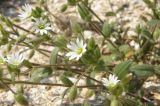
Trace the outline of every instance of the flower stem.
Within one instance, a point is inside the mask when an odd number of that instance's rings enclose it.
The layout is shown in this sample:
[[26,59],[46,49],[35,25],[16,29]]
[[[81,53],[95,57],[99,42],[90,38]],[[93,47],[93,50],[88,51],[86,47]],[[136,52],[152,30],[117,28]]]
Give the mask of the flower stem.
[[[67,87],[71,87],[63,84],[46,83],[40,83],[36,82],[22,81],[14,81],[14,84],[24,84],[37,85],[51,86],[56,86]],[[85,86],[77,86],[77,88],[94,88],[101,87],[101,85],[93,85],[87,86],[83,85]],[[12,81],[9,79],[4,79],[6,80],[5,83],[8,84],[12,84]],[[13,90],[12,91],[15,93]]]

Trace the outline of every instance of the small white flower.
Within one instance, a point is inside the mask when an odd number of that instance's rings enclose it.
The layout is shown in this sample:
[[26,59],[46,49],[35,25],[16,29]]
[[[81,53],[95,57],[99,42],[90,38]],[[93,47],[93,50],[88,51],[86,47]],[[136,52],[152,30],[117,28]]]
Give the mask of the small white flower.
[[114,75],[110,74],[108,80],[107,78],[103,78],[102,81],[104,86],[109,87],[114,87],[120,80],[117,79],[119,78]]
[[20,14],[18,16],[23,19],[25,19],[31,16],[32,12],[32,8],[29,4],[25,4],[24,6],[23,4]]
[[47,19],[39,18],[41,19],[36,19],[35,26],[35,33],[40,33],[40,35],[47,34],[49,29],[50,31],[51,29],[50,25],[47,21]]
[[6,58],[7,63],[13,65],[18,66],[19,65],[23,62],[24,58],[22,54],[16,53],[14,54],[8,55]]
[[86,52],[86,44],[82,42],[84,41],[82,40],[77,39],[76,42],[71,42],[69,43],[71,44],[67,45],[67,49],[68,47],[71,51],[65,55],[70,58],[68,59],[70,60],[74,59],[79,60],[82,55]]

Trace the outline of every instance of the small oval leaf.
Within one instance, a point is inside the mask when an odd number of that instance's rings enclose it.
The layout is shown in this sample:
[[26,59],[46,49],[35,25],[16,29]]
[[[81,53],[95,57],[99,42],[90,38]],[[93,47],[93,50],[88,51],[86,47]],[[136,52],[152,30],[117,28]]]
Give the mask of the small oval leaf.
[[68,79],[65,75],[61,75],[60,78],[60,79],[63,83],[64,84],[68,86],[72,86],[73,84],[73,82]]
[[27,106],[28,104],[28,102],[22,93],[18,93],[14,95],[14,97],[17,103],[19,103],[19,104]]
[[125,61],[115,66],[114,70],[114,74],[118,76],[119,79],[123,79],[126,75],[128,72],[128,70],[132,63],[131,61]]
[[106,21],[103,25],[102,31],[104,38],[109,37],[111,34],[111,29],[112,31],[111,25],[107,22]]
[[144,64],[140,65],[135,65],[130,68],[130,70],[136,74],[137,76],[142,77],[148,77],[153,75],[155,70],[154,69],[152,66]]
[[57,57],[59,49],[58,47],[55,47],[51,53],[50,60],[50,64],[53,65],[56,63],[57,59]]
[[72,103],[74,101],[77,95],[77,87],[76,86],[72,86],[70,89],[69,94],[69,99]]

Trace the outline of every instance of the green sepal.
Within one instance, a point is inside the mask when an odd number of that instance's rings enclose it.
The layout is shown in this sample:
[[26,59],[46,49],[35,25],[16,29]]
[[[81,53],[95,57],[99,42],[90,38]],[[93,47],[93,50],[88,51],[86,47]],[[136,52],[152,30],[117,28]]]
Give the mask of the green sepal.
[[19,104],[24,106],[28,106],[28,102],[22,93],[16,93],[14,96],[15,99],[18,104],[19,102]]

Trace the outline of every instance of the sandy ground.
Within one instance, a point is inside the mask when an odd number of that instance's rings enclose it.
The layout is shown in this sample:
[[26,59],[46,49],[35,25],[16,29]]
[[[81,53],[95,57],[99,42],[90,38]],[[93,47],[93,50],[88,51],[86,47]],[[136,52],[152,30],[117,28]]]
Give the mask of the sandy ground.
[[[149,10],[143,2],[142,0],[111,0],[112,9],[110,6],[110,3],[106,0],[92,0],[93,3],[92,3],[91,7],[98,15],[103,20],[111,21],[115,19],[115,18],[106,17],[105,15],[106,11],[116,11],[119,7],[124,6],[124,10],[120,12],[117,14],[117,18],[118,18],[122,19],[120,20],[126,28],[130,26],[129,32],[128,30],[127,36],[132,36],[135,34],[133,30],[135,29],[136,25],[140,23],[143,24],[143,22],[140,17],[142,16],[140,15],[147,15],[145,14],[149,12],[152,10]],[[31,106],[60,106],[61,102],[61,96],[62,92],[67,88],[57,87],[36,86],[26,85],[24,85],[24,88],[25,94],[29,101],[30,105]],[[50,11],[58,17],[63,20],[65,19],[66,23],[71,19],[75,19],[80,20],[80,18],[77,14],[76,12],[76,8],[72,8],[72,7],[65,12],[60,14],[59,10],[62,4],[66,2],[66,0],[48,0],[48,7]],[[4,15],[12,18],[17,17],[20,6],[21,6],[25,3],[29,3],[34,5],[34,1],[30,2],[26,0],[22,0],[18,1],[14,0],[13,1],[9,1],[1,3],[0,4],[0,12],[4,14]],[[13,95],[10,91],[6,90],[0,90],[0,106],[19,106],[17,105],[19,104],[15,103]],[[44,57],[40,55],[35,55],[32,59],[32,61],[37,61],[37,63],[46,63],[48,60]],[[41,81],[44,82],[49,82],[56,83],[57,77],[50,77],[52,78],[47,78]],[[151,81],[152,82],[147,82],[145,86],[148,86],[149,84],[154,85],[160,87],[160,86],[155,83]],[[83,98],[79,97],[76,102],[83,102]],[[23,23],[18,23],[22,26],[26,26],[25,22],[21,22]],[[16,86],[12,86],[13,90],[16,90]],[[54,30],[57,32],[61,32],[55,28]],[[82,94],[86,91],[82,89]],[[63,101],[67,103],[67,99]],[[54,23],[57,20],[53,19]],[[92,97],[91,100],[94,100],[94,97]],[[92,105],[95,106],[99,106],[101,105]],[[83,80],[82,82],[79,84],[83,84]],[[72,78],[73,82],[75,79]],[[79,106],[78,104],[74,106]],[[95,33],[93,32],[88,32],[91,33]],[[95,104],[97,103],[98,104],[98,100]],[[49,17],[52,18],[54,17]]]

